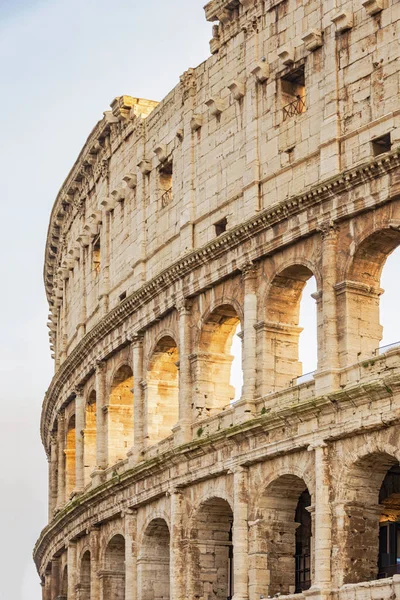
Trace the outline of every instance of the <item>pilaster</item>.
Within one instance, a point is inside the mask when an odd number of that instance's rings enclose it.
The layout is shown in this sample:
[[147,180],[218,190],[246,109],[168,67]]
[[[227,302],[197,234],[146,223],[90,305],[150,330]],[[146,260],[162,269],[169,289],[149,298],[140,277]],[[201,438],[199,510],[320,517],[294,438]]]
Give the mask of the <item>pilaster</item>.
[[255,409],[254,404],[256,389],[256,331],[255,326],[257,322],[257,292],[258,270],[256,265],[252,264],[247,264],[242,271],[242,278],[244,286],[244,315],[243,344],[242,361],[243,377],[242,404],[240,412],[246,417],[251,416]]
[[175,431],[175,444],[180,445],[189,442],[191,438],[191,419],[192,389],[191,366],[190,358],[191,352],[191,303],[183,299],[177,307],[179,314],[179,421],[178,426]]
[[96,454],[97,470],[102,470],[106,468],[108,463],[107,432],[107,417],[105,409],[107,403],[106,392],[106,364],[103,362],[98,362],[96,366],[96,422],[97,426],[96,447]]
[[137,511],[128,509],[123,513],[124,523],[125,545],[125,600],[137,600]]
[[322,442],[309,447],[309,451],[314,452],[315,462],[315,502],[314,525],[314,577],[312,589],[318,596],[325,595],[331,587],[332,580],[331,563],[332,539],[332,518],[330,502],[330,485],[328,451],[327,443]]
[[77,571],[77,551],[76,542],[69,542],[67,550],[68,577],[68,600],[76,600]]
[[85,416],[85,400],[82,386],[78,387],[75,392],[75,417],[76,435],[75,439],[76,443],[76,453],[75,457],[76,473],[76,481],[75,488],[77,492],[81,492],[84,487],[84,440]]
[[57,508],[60,509],[65,503],[65,487],[66,483],[65,454],[65,415],[64,411],[60,411],[57,418],[58,427],[57,430],[57,444],[58,448],[57,452],[58,460],[58,485],[57,504]]
[[52,433],[50,443],[49,472],[49,522],[53,519],[55,510],[57,505],[58,495],[57,486],[58,488],[57,473],[58,458],[57,455],[57,437],[55,433]]
[[248,475],[248,469],[243,467],[238,466],[233,469],[234,476],[233,537],[234,561],[234,593],[233,600],[248,600],[249,578],[249,546],[248,523],[249,488]]
[[144,436],[145,418],[144,395],[143,388],[141,384],[143,377],[143,335],[135,335],[132,340],[132,350],[134,386],[133,390],[134,396],[134,443],[133,448],[130,454],[130,462],[135,464],[143,458],[143,454],[145,441]]
[[321,302],[317,299],[318,314],[322,308],[322,322],[320,327],[318,327],[319,335],[323,337],[319,344],[320,356],[317,372],[314,376],[316,383],[316,394],[320,395],[339,388],[339,370],[338,338],[337,325],[338,319],[335,288],[336,280],[337,246],[337,229],[335,225],[330,222],[324,224],[320,227],[322,242],[322,293]]
[[171,506],[171,522],[170,565],[171,582],[170,597],[176,600],[185,600],[186,595],[185,590],[186,556],[184,550],[184,529],[183,525],[184,505],[184,498],[181,490],[175,488],[171,492],[170,496]]

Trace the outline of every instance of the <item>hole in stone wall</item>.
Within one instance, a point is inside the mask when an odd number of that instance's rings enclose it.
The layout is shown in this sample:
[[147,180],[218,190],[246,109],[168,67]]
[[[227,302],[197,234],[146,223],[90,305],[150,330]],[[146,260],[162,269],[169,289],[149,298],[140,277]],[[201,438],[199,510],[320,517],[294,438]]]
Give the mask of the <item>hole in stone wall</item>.
[[286,120],[296,115],[304,113],[306,110],[306,99],[305,76],[305,68],[303,64],[302,66],[290,72],[281,78],[281,99],[283,115],[283,120]]
[[92,248],[92,257],[93,269],[96,274],[100,273],[101,265],[101,252],[100,239],[100,235],[98,235],[96,239],[93,241]]
[[226,217],[215,223],[214,228],[215,226],[215,232],[216,236],[222,235],[226,230],[227,228],[227,219]]
[[375,139],[371,141],[373,156],[377,156],[383,153],[390,151],[392,146],[391,141],[391,135],[392,134],[388,133]]
[[172,201],[173,197],[173,162],[171,161],[164,164],[159,170],[159,182],[161,194],[161,203],[162,207],[166,207]]

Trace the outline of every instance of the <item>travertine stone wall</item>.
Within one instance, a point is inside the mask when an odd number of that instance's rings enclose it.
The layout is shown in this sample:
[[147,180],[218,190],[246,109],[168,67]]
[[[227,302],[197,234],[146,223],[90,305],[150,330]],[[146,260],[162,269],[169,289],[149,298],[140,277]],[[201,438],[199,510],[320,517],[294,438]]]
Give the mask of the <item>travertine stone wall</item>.
[[[276,594],[337,600],[400,598],[400,574],[386,569],[379,544],[381,524],[394,525],[400,514],[400,345],[379,350],[382,334],[380,319],[381,273],[388,255],[400,245],[399,49],[400,3],[396,0],[214,0],[205,6],[206,18],[214,23],[210,59],[183,74],[177,87],[160,103],[119,95],[92,132],[56,200],[50,221],[45,258],[45,282],[50,309],[48,326],[56,370],[43,404],[41,434],[49,462],[49,521],[33,552],[43,586],[43,600],[224,600],[256,600]],[[316,284],[317,369],[304,378],[299,353],[299,313],[305,285],[314,276]],[[242,390],[232,386],[232,342],[238,334],[242,345]]]

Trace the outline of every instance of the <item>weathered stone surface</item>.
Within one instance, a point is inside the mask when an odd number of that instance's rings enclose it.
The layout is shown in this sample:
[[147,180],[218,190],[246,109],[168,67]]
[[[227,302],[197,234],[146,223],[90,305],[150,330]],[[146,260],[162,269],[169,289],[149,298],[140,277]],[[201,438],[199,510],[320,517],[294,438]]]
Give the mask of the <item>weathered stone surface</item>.
[[[400,244],[399,4],[394,1],[213,0],[205,6],[207,20],[214,22],[211,58],[181,76],[179,85],[160,103],[118,95],[90,136],[56,200],[49,224],[44,277],[50,308],[48,327],[56,371],[43,403],[41,434],[49,460],[49,523],[35,546],[35,559],[43,584],[44,600],[156,600],[163,599],[253,600],[278,594],[347,600],[400,599],[400,578],[379,559],[379,530],[399,521],[400,347],[376,352],[382,337],[379,313],[381,272],[387,256]],[[317,281],[318,369],[301,383],[299,308],[304,286],[313,275]],[[233,338],[238,332],[242,342],[243,389],[237,402],[231,380]]]

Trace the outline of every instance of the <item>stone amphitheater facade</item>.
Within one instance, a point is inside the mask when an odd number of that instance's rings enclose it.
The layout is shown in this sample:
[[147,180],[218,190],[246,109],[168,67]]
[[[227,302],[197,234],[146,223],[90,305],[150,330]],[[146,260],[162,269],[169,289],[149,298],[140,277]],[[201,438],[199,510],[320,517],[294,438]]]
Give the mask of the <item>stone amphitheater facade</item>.
[[[49,464],[49,522],[33,550],[45,600],[255,600],[279,595],[344,600],[400,599],[400,348],[378,348],[383,334],[379,319],[380,277],[386,258],[400,243],[400,1],[391,0],[213,0],[205,6],[206,18],[214,23],[210,59],[181,75],[180,82],[161,103],[125,96],[117,97],[90,135],[53,205],[46,246],[44,275],[50,310],[48,327],[56,370],[43,404],[41,433]],[[299,308],[304,286],[312,276],[316,281],[318,360],[317,371],[303,379],[299,358]],[[243,385],[240,399],[233,402],[231,345],[239,326],[241,330]]]

